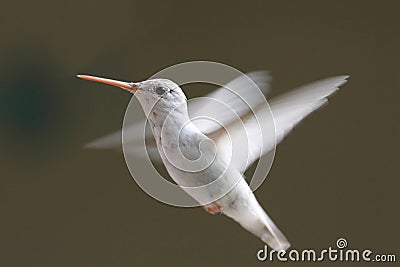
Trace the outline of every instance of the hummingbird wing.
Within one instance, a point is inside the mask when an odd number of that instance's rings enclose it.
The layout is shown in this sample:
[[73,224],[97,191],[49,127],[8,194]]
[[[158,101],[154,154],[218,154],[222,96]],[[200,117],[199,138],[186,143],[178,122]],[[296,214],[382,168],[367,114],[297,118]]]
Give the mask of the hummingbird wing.
[[[205,134],[209,134],[220,128],[220,125],[226,125],[235,120],[235,116],[231,115],[243,116],[261,103],[265,101],[265,96],[269,93],[271,77],[267,71],[256,71],[242,75],[214,91],[202,97],[191,99],[188,104],[188,108],[189,116],[194,124]],[[206,119],[197,120],[196,117],[201,117]]]
[[[125,153],[136,155],[143,158],[148,156],[148,157],[157,162],[162,162],[161,158],[158,152],[155,141],[150,128],[148,124],[145,124],[145,120],[130,126],[125,129],[125,133],[126,137],[124,138],[125,144]],[[122,131],[120,130],[107,135],[106,135],[88,143],[83,147],[93,149],[109,149],[119,151],[121,151],[122,147]],[[142,133],[144,124],[146,125],[145,134],[145,140],[141,139],[143,135],[137,133]],[[146,145],[144,148],[144,142]]]
[[[269,84],[271,77],[267,71],[255,71],[239,77],[199,99],[188,102],[189,117],[192,118],[199,116],[206,116],[212,120],[195,120],[194,122],[198,128],[205,133],[209,133],[218,129],[213,120],[218,121],[222,124],[229,124],[234,117],[221,111],[221,103],[223,103],[239,116],[247,113],[261,103],[265,99],[260,97],[260,91],[265,95],[269,92],[270,87]],[[133,153],[141,157],[145,155],[142,151],[143,141],[141,136],[136,134],[143,131],[144,120],[126,128],[124,141],[128,145],[129,149],[128,153]],[[113,149],[120,150],[122,141],[122,131],[120,130],[97,139],[86,144],[84,148],[99,149]],[[147,127],[145,134],[147,149],[150,157],[161,162],[154,140],[151,130]],[[255,84],[260,90],[259,92],[255,87]]]
[[[262,104],[255,108],[254,112],[247,114],[224,129],[220,129],[209,136],[216,141],[219,152],[231,144],[235,144],[237,151],[248,151],[248,156],[247,160],[242,158],[233,159],[232,165],[237,167],[240,172],[244,172],[251,164],[263,155],[274,149],[275,145],[281,142],[286,135],[303,119],[311,113],[327,103],[327,97],[337,91],[339,87],[345,83],[348,76],[337,76],[317,81],[300,87],[288,93],[270,100],[269,104],[272,116],[267,106]],[[243,131],[245,131],[247,142],[243,142]]]

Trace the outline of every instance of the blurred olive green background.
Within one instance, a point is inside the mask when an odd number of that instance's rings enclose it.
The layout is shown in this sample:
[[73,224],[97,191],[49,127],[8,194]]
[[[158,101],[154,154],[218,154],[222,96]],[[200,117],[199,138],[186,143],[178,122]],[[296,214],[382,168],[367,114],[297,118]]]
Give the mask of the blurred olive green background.
[[[109,87],[83,81],[74,77],[79,72],[125,80],[142,80],[165,67],[188,60],[211,60],[228,64],[245,72],[262,69],[270,70],[274,78],[272,96],[307,82],[338,74],[351,74],[350,81],[331,100],[329,105],[308,118],[279,146],[274,164],[267,180],[256,193],[260,201],[296,249],[310,248],[321,249],[333,246],[339,237],[347,238],[350,248],[370,249],[377,253],[395,253],[399,258],[399,174],[398,170],[399,130],[399,6],[397,1],[220,1],[190,3],[186,1],[38,1],[2,1],[0,25],[0,266],[260,266],[273,264],[257,262],[256,253],[264,244],[237,224],[222,216],[210,216],[199,208],[183,209],[161,204],[141,191],[129,175],[121,152],[83,150],[84,143],[121,127],[125,109],[131,97],[128,93]],[[185,91],[189,97],[200,93]]]

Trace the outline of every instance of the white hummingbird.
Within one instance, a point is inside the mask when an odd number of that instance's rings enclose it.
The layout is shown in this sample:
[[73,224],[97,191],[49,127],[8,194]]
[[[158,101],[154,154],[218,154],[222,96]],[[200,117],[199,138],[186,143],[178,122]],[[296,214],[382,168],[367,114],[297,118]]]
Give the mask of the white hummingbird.
[[[259,125],[253,113],[266,111],[257,107],[266,101],[254,93],[251,81],[255,83],[266,96],[268,92],[270,78],[267,72],[254,72],[238,78],[206,96],[216,100],[209,103],[195,104],[187,103],[187,99],[181,88],[171,80],[163,79],[153,79],[140,82],[126,82],[78,74],[79,78],[111,85],[122,88],[134,94],[140,103],[150,124],[158,154],[172,179],[204,207],[206,211],[212,214],[221,213],[233,219],[246,229],[258,237],[274,250],[285,250],[290,247],[290,243],[262,208],[243,176],[243,174],[260,156],[269,152],[304,118],[327,102],[327,97],[336,91],[338,87],[345,83],[348,76],[338,76],[325,79],[303,86],[291,92],[268,101],[275,125],[275,136],[261,135],[259,126],[263,134],[271,129],[263,129],[264,125]],[[233,140],[243,138],[236,129],[238,124],[243,125],[248,135],[246,160],[230,162],[224,150],[228,138]],[[87,147],[98,148],[113,148],[121,145],[121,133],[117,132],[89,143]],[[205,121],[195,122],[190,119],[205,111],[215,120],[227,125],[227,129],[221,129],[214,123]],[[200,168],[193,170],[189,164],[185,170],[186,161],[177,165],[181,158],[177,157],[177,150],[181,151],[184,157]],[[239,116],[235,118],[223,113],[219,102],[227,104]],[[134,150],[137,135],[131,135],[128,141]],[[211,184],[203,190],[191,190],[191,187],[200,187]],[[221,198],[214,198],[222,192],[226,192]],[[241,98],[246,94],[246,102]],[[207,140],[216,145],[208,145]],[[189,116],[188,108],[193,111]],[[136,130],[134,125],[131,129]]]

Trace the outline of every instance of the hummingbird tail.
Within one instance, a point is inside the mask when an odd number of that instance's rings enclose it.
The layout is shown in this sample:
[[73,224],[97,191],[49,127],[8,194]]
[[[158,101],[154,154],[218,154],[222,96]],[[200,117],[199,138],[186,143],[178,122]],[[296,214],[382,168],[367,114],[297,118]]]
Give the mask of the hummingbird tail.
[[279,251],[280,250],[287,250],[290,246],[290,244],[287,239],[284,235],[277,227],[267,214],[263,211],[265,215],[264,219],[263,219],[259,221],[264,221],[263,222],[260,229],[263,231],[260,236],[261,240],[275,250]]
[[248,194],[247,205],[237,205],[231,206],[226,209],[222,209],[222,213],[231,218],[237,222],[244,228],[259,238],[274,250],[278,251],[282,250],[286,250],[290,247],[290,243],[284,235],[278,228],[272,220],[263,209],[258,202],[255,197],[253,193]]

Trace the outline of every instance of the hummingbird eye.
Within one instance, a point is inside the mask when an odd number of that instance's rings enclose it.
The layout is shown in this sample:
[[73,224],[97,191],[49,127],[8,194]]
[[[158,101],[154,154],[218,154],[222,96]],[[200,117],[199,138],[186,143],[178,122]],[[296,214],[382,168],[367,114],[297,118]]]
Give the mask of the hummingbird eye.
[[166,90],[162,87],[156,87],[155,90],[156,94],[160,95],[160,96],[164,94]]

